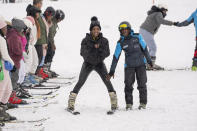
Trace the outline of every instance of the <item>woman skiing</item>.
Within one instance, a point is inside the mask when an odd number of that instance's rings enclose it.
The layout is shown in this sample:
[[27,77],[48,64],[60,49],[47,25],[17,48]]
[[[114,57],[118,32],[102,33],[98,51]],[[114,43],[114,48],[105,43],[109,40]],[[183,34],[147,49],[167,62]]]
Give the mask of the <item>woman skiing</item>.
[[84,60],[79,77],[79,79],[76,85],[73,90],[70,94],[69,97],[67,110],[70,112],[73,112],[75,108],[75,102],[77,95],[87,79],[90,73],[94,70],[99,74],[106,86],[108,90],[111,102],[111,108],[112,110],[116,110],[117,108],[117,96],[115,91],[110,81],[107,81],[106,77],[107,73],[107,70],[104,61],[104,59],[108,57],[110,54],[109,46],[108,41],[105,37],[104,38],[101,32],[100,33],[101,29],[100,23],[97,18],[98,17],[93,17],[91,18],[90,33],[87,33],[85,38],[82,40],[81,47],[81,55],[84,59]]
[[149,65],[148,67],[147,65],[147,69],[150,70],[154,70],[152,69],[159,70],[163,70],[163,68],[155,64],[156,59],[156,55],[157,47],[154,38],[154,36],[157,32],[161,25],[161,24],[171,26],[176,24],[178,22],[173,22],[163,19],[165,18],[167,14],[168,8],[166,5],[159,4],[158,6],[153,5],[150,11],[148,11],[148,15],[145,21],[141,26],[139,31],[142,36],[147,44],[151,58],[153,62],[153,66],[151,69]]

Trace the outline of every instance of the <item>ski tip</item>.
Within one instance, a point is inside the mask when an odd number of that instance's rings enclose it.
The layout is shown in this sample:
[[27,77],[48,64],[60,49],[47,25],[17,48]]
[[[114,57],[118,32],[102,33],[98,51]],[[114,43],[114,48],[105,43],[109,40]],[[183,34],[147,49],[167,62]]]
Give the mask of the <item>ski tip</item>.
[[81,112],[71,110],[67,108],[66,110],[65,108],[65,110],[74,115],[79,115],[80,113]]
[[114,113],[114,111],[109,111],[108,110],[107,115],[113,115]]
[[5,126],[5,123],[0,123],[0,127],[1,127]]
[[79,115],[81,113],[79,112],[73,112],[73,115]]

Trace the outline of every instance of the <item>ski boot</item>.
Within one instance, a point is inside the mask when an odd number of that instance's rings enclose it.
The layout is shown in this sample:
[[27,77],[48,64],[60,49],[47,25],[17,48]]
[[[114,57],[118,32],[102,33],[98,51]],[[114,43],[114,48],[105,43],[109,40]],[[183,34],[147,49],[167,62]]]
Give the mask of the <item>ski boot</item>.
[[14,104],[8,102],[7,105],[8,110],[9,109],[13,109],[18,108],[18,105]]
[[14,91],[13,91],[9,99],[9,103],[16,104],[20,104],[25,105],[23,104],[28,104],[27,101],[25,101],[21,99],[16,96],[16,92]]
[[138,108],[139,110],[144,109],[146,109],[146,104],[140,103],[139,107]]
[[6,113],[5,109],[6,110],[4,106],[0,105],[0,121],[3,122],[16,120],[16,117],[14,117],[7,113]]
[[24,98],[28,98],[32,97],[27,90],[23,89],[24,88],[20,85],[17,86],[19,87],[15,89],[16,95],[17,97]]
[[192,71],[197,71],[197,58],[193,58]]
[[131,110],[133,109],[133,105],[131,104],[126,104],[126,111]]
[[153,67],[152,67],[148,64],[147,63],[146,68],[148,71],[153,70],[164,70],[164,68],[154,63],[156,63],[156,56],[151,56],[151,60],[152,60]]
[[39,85],[39,81],[37,81],[33,75],[29,74],[27,77],[28,80],[34,85]]
[[115,110],[114,111],[118,109],[118,107],[117,96],[115,92],[111,92],[109,93],[111,104],[111,110]]
[[75,102],[77,95],[76,93],[71,92],[69,96],[68,105],[67,110],[70,111],[74,111],[75,109]]

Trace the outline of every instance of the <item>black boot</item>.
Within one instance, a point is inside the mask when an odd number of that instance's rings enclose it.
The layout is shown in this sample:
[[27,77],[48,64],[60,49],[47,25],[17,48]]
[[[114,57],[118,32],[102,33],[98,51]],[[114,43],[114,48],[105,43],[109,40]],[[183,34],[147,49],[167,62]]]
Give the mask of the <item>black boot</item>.
[[0,122],[3,122],[16,120],[16,117],[12,116],[6,112],[6,107],[5,109],[4,105],[0,105]]

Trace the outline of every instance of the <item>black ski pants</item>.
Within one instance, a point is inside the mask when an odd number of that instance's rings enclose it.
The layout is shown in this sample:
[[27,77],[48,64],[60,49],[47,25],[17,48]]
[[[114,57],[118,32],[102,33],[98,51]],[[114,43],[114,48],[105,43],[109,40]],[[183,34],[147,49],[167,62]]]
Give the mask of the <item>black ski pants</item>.
[[73,90],[74,93],[78,94],[78,92],[79,92],[81,88],[84,84],[88,77],[90,73],[94,70],[98,73],[106,86],[108,90],[108,92],[115,92],[115,91],[111,83],[111,82],[106,79],[106,75],[108,74],[107,69],[104,63],[101,63],[95,66],[90,64],[86,62],[84,62],[81,69],[80,76],[79,74],[79,79],[76,85]]
[[133,104],[133,90],[134,90],[133,86],[135,82],[135,78],[137,79],[137,83],[138,85],[137,90],[138,88],[139,92],[140,103],[147,104],[147,85],[146,87],[147,80],[146,67],[144,66],[139,66],[141,67],[129,68],[125,68],[125,98],[126,104]]
[[41,45],[35,45],[35,47],[37,52],[39,63],[38,61],[39,65],[37,66],[39,66],[42,60],[43,56],[43,46]]
[[53,60],[54,54],[55,56],[55,51],[52,50],[52,46],[50,42],[48,45],[48,47],[47,54],[45,60],[45,65],[47,63],[51,63]]

